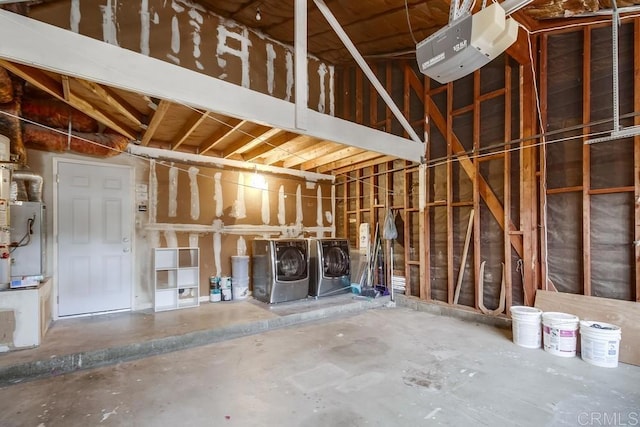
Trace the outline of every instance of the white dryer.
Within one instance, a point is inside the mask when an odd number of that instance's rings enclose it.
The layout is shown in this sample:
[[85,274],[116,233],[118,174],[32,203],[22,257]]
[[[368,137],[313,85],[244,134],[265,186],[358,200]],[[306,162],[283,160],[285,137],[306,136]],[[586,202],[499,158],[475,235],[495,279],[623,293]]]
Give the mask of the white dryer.
[[267,303],[275,303],[303,299],[308,296],[309,284],[309,246],[307,240],[303,239],[255,239],[252,244],[252,264],[253,294],[254,298]]
[[314,238],[309,240],[310,256],[310,280],[309,295],[315,297],[321,297],[351,291],[351,282],[350,275],[351,265],[349,243],[348,239],[336,238]]

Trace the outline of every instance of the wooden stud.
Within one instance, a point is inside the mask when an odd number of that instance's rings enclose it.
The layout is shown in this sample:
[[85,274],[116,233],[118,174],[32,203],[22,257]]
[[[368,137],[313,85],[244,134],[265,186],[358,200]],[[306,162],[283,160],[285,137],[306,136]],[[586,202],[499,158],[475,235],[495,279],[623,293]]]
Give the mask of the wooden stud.
[[[512,306],[512,250],[508,230],[504,230],[504,269],[505,291],[505,299],[506,307]],[[511,220],[511,150],[511,144],[506,144],[503,149],[504,157],[504,200],[505,224]],[[511,81],[512,75],[508,56],[505,65],[505,86],[504,101],[505,108],[504,141],[510,141],[512,132],[511,121],[512,94]]]
[[[421,177],[424,183],[421,189],[421,197],[427,203],[424,207],[424,211],[420,217],[421,224],[420,241],[420,298],[426,300],[431,300],[431,252],[430,237],[431,233],[430,224],[430,207],[429,200],[427,196],[431,183],[429,171],[427,167],[421,166],[420,171],[425,175]],[[423,99],[425,122],[425,135],[430,135],[431,124],[429,120],[430,114],[429,108],[431,104],[426,100],[430,98],[430,79],[424,75],[423,80],[424,92]],[[431,146],[431,140],[426,140],[426,147],[425,158],[430,160]]]
[[[634,186],[635,190],[634,195],[635,212],[634,219],[635,224],[634,231],[634,244],[635,252],[634,256],[635,262],[635,301],[640,302],[640,206],[640,135],[634,138]],[[640,40],[640,18],[634,18],[634,70],[637,70],[634,74],[634,111],[640,111],[640,71]],[[635,116],[634,121],[634,125],[640,125],[640,116]]]
[[[536,151],[535,147],[536,141],[528,139],[521,143],[520,162],[521,201],[520,228],[523,240],[523,250],[519,255],[523,260],[523,283],[524,305],[533,306],[536,287],[535,272],[537,261],[537,255],[535,243],[538,237],[536,218],[537,203],[535,202],[536,188]],[[521,136],[526,137],[536,134],[536,102],[534,94],[534,78],[530,64],[520,67],[521,73],[520,97],[521,101]],[[535,36],[531,36],[532,49],[536,49]],[[545,92],[541,82],[541,98],[544,99]],[[541,59],[541,68],[547,64]],[[543,47],[541,54],[545,52]],[[546,232],[542,229],[542,235]]]
[[447,205],[446,209],[447,225],[447,293],[447,300],[448,304],[453,304],[454,291],[453,244],[453,235],[454,231],[453,216],[453,209],[451,205],[453,201],[453,154],[452,141],[454,137],[453,126],[453,121],[451,114],[453,107],[453,83],[447,83],[447,115],[446,126],[447,154],[447,182],[446,195]]
[[[582,169],[582,188],[583,192],[582,203],[582,223],[583,243],[582,254],[584,285],[584,295],[590,296],[592,292],[591,285],[591,225],[590,188],[591,184],[590,173],[591,168],[590,151],[591,145],[587,144],[583,144],[582,151],[583,156]],[[590,86],[591,80],[591,31],[589,27],[585,27],[583,31],[584,38],[583,43],[583,88],[582,86],[583,123],[589,123],[591,114]],[[590,127],[586,126],[583,131],[586,136],[590,133]],[[590,137],[583,136],[585,141]]]
[[[484,279],[481,276],[482,255],[481,252],[481,215],[479,191],[480,163],[477,158],[476,154],[480,152],[480,103],[479,99],[480,93],[480,71],[473,72],[473,97],[474,101],[472,105],[473,109],[473,157],[474,179],[472,179],[473,191],[473,208],[475,212],[473,224],[473,229],[474,243],[473,247],[474,293],[474,308],[479,309],[482,303],[483,296],[479,288],[480,281]],[[503,227],[503,232],[506,232]]]

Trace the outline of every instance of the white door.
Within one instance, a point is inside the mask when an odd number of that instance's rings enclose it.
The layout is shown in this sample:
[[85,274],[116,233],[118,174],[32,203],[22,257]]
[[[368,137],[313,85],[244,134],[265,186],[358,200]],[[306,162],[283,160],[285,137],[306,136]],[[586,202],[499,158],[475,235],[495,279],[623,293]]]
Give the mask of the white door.
[[131,251],[132,227],[132,209],[130,168],[65,162],[59,162],[58,167],[57,199],[58,267],[58,314],[64,316],[127,309],[131,308],[132,290],[131,277],[132,255]]

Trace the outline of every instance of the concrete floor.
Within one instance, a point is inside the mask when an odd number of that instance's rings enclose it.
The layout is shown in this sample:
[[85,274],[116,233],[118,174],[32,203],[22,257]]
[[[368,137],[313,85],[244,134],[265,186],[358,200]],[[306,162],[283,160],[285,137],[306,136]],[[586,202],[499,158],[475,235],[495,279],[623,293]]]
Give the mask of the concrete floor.
[[490,426],[637,425],[640,419],[640,367],[622,364],[614,369],[594,367],[577,358],[561,358],[539,350],[525,349],[512,344],[510,331],[468,321],[402,308],[379,308],[327,319],[100,368],[0,388],[0,426],[86,426],[101,425],[134,426],[349,426],[486,425]]

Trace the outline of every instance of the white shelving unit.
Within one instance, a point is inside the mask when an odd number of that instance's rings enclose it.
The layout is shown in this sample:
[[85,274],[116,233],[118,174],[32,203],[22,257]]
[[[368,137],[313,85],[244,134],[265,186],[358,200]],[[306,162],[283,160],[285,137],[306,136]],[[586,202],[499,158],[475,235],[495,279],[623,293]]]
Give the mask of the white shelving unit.
[[154,248],[154,311],[160,311],[199,306],[199,248]]

